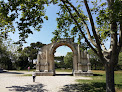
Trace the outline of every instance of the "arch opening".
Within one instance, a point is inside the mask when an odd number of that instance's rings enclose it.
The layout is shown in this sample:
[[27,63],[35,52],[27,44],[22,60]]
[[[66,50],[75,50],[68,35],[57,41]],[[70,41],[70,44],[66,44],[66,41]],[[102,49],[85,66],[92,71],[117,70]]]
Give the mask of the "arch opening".
[[[78,53],[76,52],[78,52],[74,45],[70,44],[72,43],[62,42],[57,42],[59,43],[55,43],[51,48],[50,56],[51,58],[52,67],[54,75],[55,75],[55,69],[54,58],[54,54],[57,48],[61,46],[66,46],[70,48],[73,53],[73,60],[72,65],[73,63],[72,72],[73,74],[75,70],[76,72],[77,70],[78,65],[77,67],[78,59]],[[77,47],[77,46],[76,45],[76,47]]]
[[54,54],[54,66],[55,76],[61,76],[59,75],[64,76],[72,76],[73,74],[72,69],[73,71],[73,53],[70,47],[69,47],[65,45],[60,45],[62,46],[59,46],[55,49]]

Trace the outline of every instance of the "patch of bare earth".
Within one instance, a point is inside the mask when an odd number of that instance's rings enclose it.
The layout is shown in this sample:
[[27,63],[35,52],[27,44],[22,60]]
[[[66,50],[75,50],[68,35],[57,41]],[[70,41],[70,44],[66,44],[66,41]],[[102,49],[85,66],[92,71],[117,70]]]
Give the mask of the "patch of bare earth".
[[77,82],[74,80],[79,79],[92,79],[89,77],[83,77],[67,76],[68,75],[64,76],[66,73],[65,71],[64,75],[62,74],[63,75],[58,74],[58,76],[38,76],[36,77],[36,81],[34,82],[33,83],[32,76],[22,76],[25,74],[32,74],[32,72],[21,71],[17,72],[19,71],[10,71],[8,72],[0,73],[0,92],[18,92],[16,91],[23,92],[62,92],[61,89],[66,85],[76,84]]

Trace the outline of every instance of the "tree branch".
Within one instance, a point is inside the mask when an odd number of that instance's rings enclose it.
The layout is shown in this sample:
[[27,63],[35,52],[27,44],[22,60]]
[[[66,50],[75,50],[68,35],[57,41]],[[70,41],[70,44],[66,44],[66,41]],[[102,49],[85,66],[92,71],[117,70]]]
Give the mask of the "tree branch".
[[118,48],[119,52],[120,52],[122,45],[122,22],[120,22],[120,26],[119,35],[119,44]]
[[78,23],[76,19],[75,19],[67,5],[66,5],[64,0],[61,0],[67,9],[73,19],[78,27],[78,28],[85,39],[85,43],[86,41],[89,47],[90,45],[90,47],[94,52],[94,53],[98,55],[97,51],[95,50],[87,39],[84,33],[81,29],[81,28]]
[[106,49],[107,50],[103,42],[101,42],[101,45],[105,52]]
[[108,4],[110,4],[110,0],[107,0]]
[[100,57],[102,58],[103,57],[102,50],[100,46],[100,42],[96,32],[95,29],[95,27],[92,16],[88,5],[87,0],[84,0],[85,6],[87,10],[89,17],[92,29],[93,34],[96,40],[97,46],[99,47],[97,47],[99,54]]
[[[107,50],[103,42],[101,40],[101,45],[104,51]],[[100,39],[100,35],[96,27],[95,25],[95,27],[97,34],[99,37]]]
[[67,0],[66,4],[67,3],[74,9],[72,10],[76,10],[75,11],[80,18],[81,18],[82,22],[84,25],[87,31],[88,37],[88,38],[95,47],[97,47],[97,45],[93,39],[92,38],[88,27],[85,21],[77,10],[71,3]]
[[[101,45],[104,51],[106,51],[107,50],[103,42],[101,40]],[[100,35],[95,25],[95,30],[100,40]],[[89,23],[90,21],[88,17]]]

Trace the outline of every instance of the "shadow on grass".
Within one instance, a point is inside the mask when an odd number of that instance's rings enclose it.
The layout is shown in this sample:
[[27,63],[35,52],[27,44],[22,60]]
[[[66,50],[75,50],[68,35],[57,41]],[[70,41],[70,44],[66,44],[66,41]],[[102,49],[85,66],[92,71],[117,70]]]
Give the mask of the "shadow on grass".
[[45,86],[42,84],[38,84],[36,85],[29,85],[21,86],[17,86],[5,87],[10,89],[9,90],[9,91],[13,91],[26,92],[48,92],[48,90],[42,88]]
[[73,76],[73,74],[55,74],[55,76]]
[[104,76],[101,74],[93,74],[93,76]]
[[122,89],[122,84],[115,84],[116,87],[120,89]]
[[78,84],[74,84],[66,85],[62,88],[60,92],[105,92],[106,88],[105,90],[106,86],[106,84],[102,82],[98,83],[99,82],[91,82],[93,83],[85,84],[87,83]]

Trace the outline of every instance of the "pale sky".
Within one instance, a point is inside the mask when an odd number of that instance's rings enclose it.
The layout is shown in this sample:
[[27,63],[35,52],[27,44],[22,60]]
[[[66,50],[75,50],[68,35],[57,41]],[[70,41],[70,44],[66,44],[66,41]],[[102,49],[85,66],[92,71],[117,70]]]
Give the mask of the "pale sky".
[[[24,45],[24,47],[31,45],[29,44],[33,42],[37,43],[36,42],[38,41],[41,42],[45,44],[50,44],[51,42],[52,37],[53,39],[53,35],[52,33],[57,27],[56,17],[57,17],[56,13],[59,11],[59,7],[56,5],[49,5],[51,6],[47,7],[46,15],[48,16],[48,20],[46,21],[44,21],[44,23],[42,25],[41,31],[39,32],[35,31],[34,30],[32,35],[31,33],[27,39],[26,38],[27,43],[22,45]],[[57,48],[56,51],[55,56],[62,56],[67,54],[67,52],[71,52],[71,49],[69,47],[65,46],[61,46]],[[9,33],[11,38],[13,41],[18,41],[19,39],[19,35],[17,30],[13,35],[13,33]]]
[[[44,23],[42,25],[41,31],[40,32],[34,31],[33,30],[33,34],[29,35],[28,39],[26,39],[27,43],[28,44],[24,44],[23,43],[24,47],[31,45],[29,44],[34,42],[36,43],[37,41],[41,42],[45,44],[50,44],[51,42],[52,37],[53,39],[53,35],[52,33],[55,29],[56,31],[57,25],[56,19],[57,15],[56,12],[57,14],[60,8],[58,7],[60,6],[55,5],[51,5],[47,7],[46,15],[48,16],[48,20],[46,21],[44,21]],[[61,56],[66,55],[67,52],[71,52],[71,49],[69,47],[65,46],[61,46],[57,48],[56,51],[55,55],[57,56]],[[19,35],[17,31],[16,32],[15,34],[10,33],[10,37],[11,37],[13,41],[18,41],[19,39]],[[106,47],[108,43],[109,44],[107,41],[106,43]],[[72,1],[75,2],[75,0]]]

